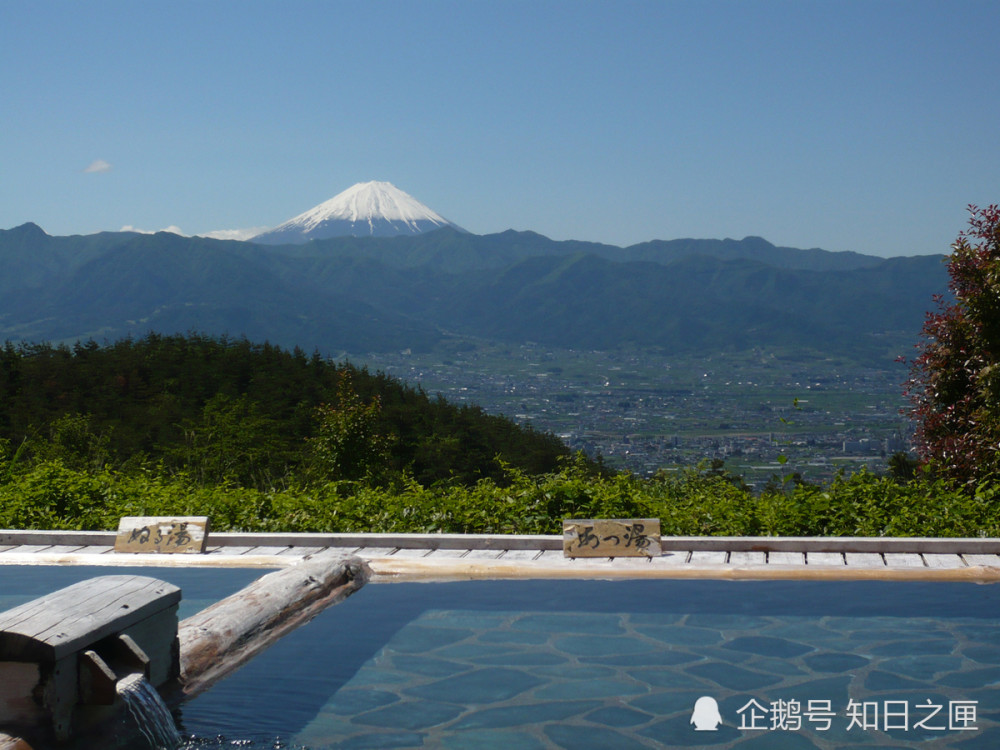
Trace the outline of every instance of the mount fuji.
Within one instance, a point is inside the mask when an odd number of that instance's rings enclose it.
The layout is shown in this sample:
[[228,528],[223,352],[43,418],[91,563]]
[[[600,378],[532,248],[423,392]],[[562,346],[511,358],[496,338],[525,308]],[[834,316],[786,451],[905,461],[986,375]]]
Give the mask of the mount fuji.
[[380,236],[415,235],[447,226],[465,232],[461,228],[441,216],[408,194],[388,182],[371,181],[356,184],[328,200],[270,230],[252,237],[251,242],[261,244],[301,244],[311,240],[345,236]]

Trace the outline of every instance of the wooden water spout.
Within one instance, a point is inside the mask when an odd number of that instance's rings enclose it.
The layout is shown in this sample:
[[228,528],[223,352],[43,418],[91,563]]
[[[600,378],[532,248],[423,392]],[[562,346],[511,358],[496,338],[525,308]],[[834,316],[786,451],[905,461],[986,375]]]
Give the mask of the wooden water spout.
[[122,575],[100,577],[84,581],[0,614],[0,729],[62,743],[71,736],[111,717],[116,711],[116,683],[125,676],[140,673],[156,687],[176,679],[180,671],[177,636],[177,606],[182,593],[177,587],[154,578]]
[[265,575],[237,593],[178,624],[177,610],[182,591],[167,582],[141,576],[104,576],[84,581],[0,614],[0,750],[28,750],[91,734],[122,712],[121,685],[141,676],[173,703],[203,690],[331,604],[341,601],[367,582],[371,574],[363,560],[328,550],[306,558],[298,565]]

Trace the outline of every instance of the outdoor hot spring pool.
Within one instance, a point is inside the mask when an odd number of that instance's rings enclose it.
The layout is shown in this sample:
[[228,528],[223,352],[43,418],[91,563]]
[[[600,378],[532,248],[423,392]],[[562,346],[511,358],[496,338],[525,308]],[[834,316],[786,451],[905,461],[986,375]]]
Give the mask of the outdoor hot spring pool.
[[[627,749],[668,747],[757,748],[1000,748],[1000,587],[967,583],[641,580],[625,581],[532,580],[370,585],[285,638],[207,692],[184,704],[174,715],[190,747],[309,748]],[[140,571],[185,586],[182,576],[198,573],[188,584],[202,600],[213,599],[203,581],[217,580],[221,598],[263,572],[145,568]]]

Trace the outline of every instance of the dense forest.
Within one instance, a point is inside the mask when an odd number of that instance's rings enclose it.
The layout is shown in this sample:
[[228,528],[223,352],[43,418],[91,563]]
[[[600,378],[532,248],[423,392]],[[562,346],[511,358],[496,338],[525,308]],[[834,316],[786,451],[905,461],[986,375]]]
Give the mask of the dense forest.
[[67,346],[7,344],[0,353],[0,455],[24,464],[56,459],[75,469],[155,470],[167,474],[183,473],[203,484],[225,484],[263,489],[310,481],[363,479],[382,482],[404,474],[425,486],[445,480],[468,484],[483,478],[502,479],[505,465],[533,474],[551,471],[568,451],[558,439],[471,406],[456,406],[382,375],[305,353],[239,339],[153,334],[102,346],[93,341]]
[[778,476],[758,494],[718,463],[644,478],[612,472],[581,455],[571,456],[559,440],[469,406],[456,406],[380,374],[304,353],[238,339],[152,335],[102,346],[92,342],[66,346],[7,344],[0,352],[0,528],[115,529],[121,516],[207,515],[217,531],[522,533],[560,534],[562,518],[659,518],[664,535],[911,536],[1000,536],[1000,485],[983,480],[970,491],[912,467],[885,477],[863,472],[820,486]]

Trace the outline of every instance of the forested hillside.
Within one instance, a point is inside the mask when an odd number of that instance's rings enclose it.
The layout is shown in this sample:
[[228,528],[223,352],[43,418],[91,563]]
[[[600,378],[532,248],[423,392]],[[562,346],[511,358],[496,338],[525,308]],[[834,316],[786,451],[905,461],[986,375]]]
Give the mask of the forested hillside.
[[445,479],[469,484],[483,477],[503,477],[502,462],[531,474],[551,471],[568,451],[556,437],[531,430],[472,406],[455,406],[384,376],[302,352],[238,339],[151,334],[102,346],[92,342],[66,346],[7,344],[0,353],[0,459],[24,463],[54,459],[77,469],[154,469],[165,474],[183,472],[199,482],[262,488],[323,479],[384,479],[405,474],[426,485]]
[[930,476],[902,481],[863,472],[822,487],[778,476],[758,495],[720,466],[660,473],[650,479],[610,472],[579,455],[570,459],[559,441],[473,407],[457,407],[379,374],[267,344],[192,335],[154,336],[102,346],[92,342],[69,347],[6,345],[0,352],[0,528],[115,529],[121,516],[206,515],[217,531],[560,533],[562,518],[659,518],[667,535],[996,536],[1000,531],[1000,505],[992,501],[1000,489],[985,481],[971,494]]

